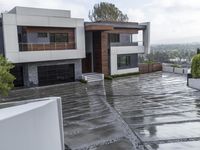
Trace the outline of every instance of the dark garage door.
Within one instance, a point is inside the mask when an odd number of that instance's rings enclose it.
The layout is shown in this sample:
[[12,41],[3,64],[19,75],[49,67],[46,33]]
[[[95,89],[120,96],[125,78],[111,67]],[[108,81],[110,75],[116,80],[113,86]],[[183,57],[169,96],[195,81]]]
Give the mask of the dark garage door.
[[39,66],[38,69],[38,74],[39,86],[49,85],[54,84],[58,84],[62,83],[71,82],[75,80],[74,77],[74,64],[66,64],[64,65],[59,65],[43,66]]
[[13,81],[15,82],[13,82],[15,87],[19,87],[24,86],[23,75],[23,66],[19,65],[16,64],[14,68],[12,69],[11,70],[11,74],[13,74],[14,75],[16,79]]

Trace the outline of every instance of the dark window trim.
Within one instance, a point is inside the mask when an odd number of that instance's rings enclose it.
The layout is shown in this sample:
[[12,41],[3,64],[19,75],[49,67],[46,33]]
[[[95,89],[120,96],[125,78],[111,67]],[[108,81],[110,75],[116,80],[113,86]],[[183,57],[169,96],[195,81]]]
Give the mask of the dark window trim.
[[[138,54],[121,54],[117,55],[117,69],[120,70],[125,69],[129,69],[138,67]],[[121,64],[120,62],[121,60]],[[122,60],[123,59],[125,60]],[[123,61],[125,62],[122,62]]]
[[37,32],[37,37],[40,38],[47,38],[48,37],[48,33],[46,32]]
[[109,36],[110,43],[120,43],[120,34],[118,33],[110,33]]

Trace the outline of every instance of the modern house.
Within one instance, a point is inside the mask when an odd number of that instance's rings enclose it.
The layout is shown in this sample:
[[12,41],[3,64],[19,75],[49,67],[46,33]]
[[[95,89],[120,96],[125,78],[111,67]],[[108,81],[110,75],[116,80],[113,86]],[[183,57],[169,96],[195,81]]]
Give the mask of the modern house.
[[15,64],[15,68],[11,71],[16,77],[15,86],[34,86],[39,85],[39,86],[73,81],[80,78],[82,73],[81,59],[85,57],[85,43],[84,20],[76,18],[71,18],[71,14],[70,11],[64,10],[56,10],[20,7],[15,7],[15,8],[6,13],[3,13],[1,18],[0,25],[0,46],[1,53],[3,53],[8,60]]
[[83,72],[95,72],[102,73],[107,76],[108,75],[114,75],[130,73],[139,72],[138,63],[138,54],[149,53],[150,49],[150,23],[141,23],[141,24],[133,22],[85,22],[86,48],[86,59],[84,59],[82,64],[83,66]]
[[106,76],[111,75],[130,73],[138,72],[138,54],[148,53],[150,48],[150,23],[120,22],[84,22],[85,19],[71,18],[71,12],[67,10],[58,10],[20,7],[16,7],[8,12],[2,13],[0,20],[0,53],[4,55],[8,60],[15,64],[15,67],[12,72],[16,78],[14,82],[15,86],[39,86],[62,83],[74,81],[83,77],[81,73],[99,73]]

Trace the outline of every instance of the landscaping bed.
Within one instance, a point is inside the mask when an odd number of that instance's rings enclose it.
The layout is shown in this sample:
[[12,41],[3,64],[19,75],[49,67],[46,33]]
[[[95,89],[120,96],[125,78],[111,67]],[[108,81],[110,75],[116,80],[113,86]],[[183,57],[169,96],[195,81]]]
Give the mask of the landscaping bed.
[[154,72],[158,71],[162,71],[162,64],[158,63],[142,63],[140,64],[139,65],[139,71],[141,74]]

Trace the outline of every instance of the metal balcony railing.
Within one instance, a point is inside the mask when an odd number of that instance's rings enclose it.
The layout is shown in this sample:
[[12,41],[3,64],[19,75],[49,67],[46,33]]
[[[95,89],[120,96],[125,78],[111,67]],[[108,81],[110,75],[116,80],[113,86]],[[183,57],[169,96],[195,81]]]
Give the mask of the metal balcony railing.
[[19,43],[19,51],[41,51],[56,50],[61,50],[74,49],[76,48],[75,43],[76,42],[56,42],[52,43]]
[[134,42],[124,43],[120,42],[114,43],[110,43],[111,46],[143,46],[143,41],[138,41]]

